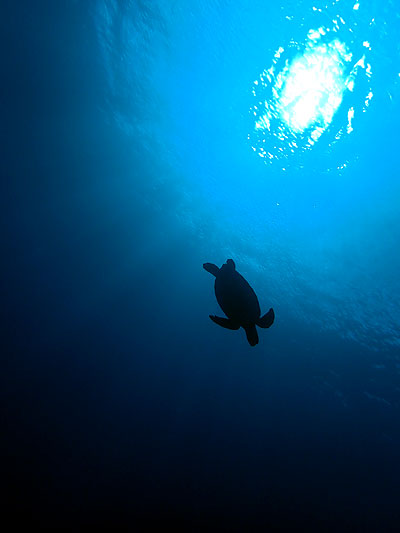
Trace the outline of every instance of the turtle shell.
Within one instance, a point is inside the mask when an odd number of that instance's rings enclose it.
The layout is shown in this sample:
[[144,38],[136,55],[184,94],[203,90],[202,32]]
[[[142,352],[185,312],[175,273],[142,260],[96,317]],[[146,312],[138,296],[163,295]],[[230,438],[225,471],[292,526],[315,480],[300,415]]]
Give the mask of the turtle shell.
[[227,316],[242,325],[251,324],[255,324],[260,317],[261,312],[257,296],[252,288],[246,280],[235,269],[234,263],[229,261],[220,268],[215,280],[215,292],[217,300],[221,308]]

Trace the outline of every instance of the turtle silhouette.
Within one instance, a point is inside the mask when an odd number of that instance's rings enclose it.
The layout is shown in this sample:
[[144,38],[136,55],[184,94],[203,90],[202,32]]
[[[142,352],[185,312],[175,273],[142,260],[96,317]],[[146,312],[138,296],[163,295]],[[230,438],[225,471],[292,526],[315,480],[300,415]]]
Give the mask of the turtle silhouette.
[[208,272],[215,276],[215,295],[220,306],[228,318],[209,315],[211,320],[222,327],[233,330],[238,330],[241,326],[245,330],[248,342],[252,346],[257,345],[259,340],[256,325],[262,328],[268,328],[273,324],[275,316],[274,311],[272,308],[262,317],[257,296],[252,288],[242,275],[238,273],[233,259],[229,259],[219,268],[213,263],[204,263],[203,268]]

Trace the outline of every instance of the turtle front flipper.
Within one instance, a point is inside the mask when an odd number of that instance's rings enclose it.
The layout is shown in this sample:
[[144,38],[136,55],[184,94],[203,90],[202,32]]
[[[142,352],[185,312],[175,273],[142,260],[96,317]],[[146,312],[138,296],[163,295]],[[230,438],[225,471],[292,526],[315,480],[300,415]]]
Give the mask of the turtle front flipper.
[[238,330],[241,326],[236,322],[231,319],[220,317],[213,315],[209,315],[210,319],[214,322],[222,327],[233,330]]
[[204,269],[210,273],[215,276],[217,276],[219,269],[215,264],[209,263],[204,263],[203,266]]
[[256,323],[259,327],[264,328],[268,328],[272,325],[274,321],[275,315],[273,308],[271,308],[266,314],[258,319]]

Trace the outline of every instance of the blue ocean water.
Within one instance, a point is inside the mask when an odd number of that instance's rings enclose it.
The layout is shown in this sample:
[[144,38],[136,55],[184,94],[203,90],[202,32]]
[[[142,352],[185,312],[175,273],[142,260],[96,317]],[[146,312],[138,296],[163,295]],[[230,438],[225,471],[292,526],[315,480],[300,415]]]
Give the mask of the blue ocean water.
[[[263,1],[96,0],[42,1],[4,4],[2,36],[3,81],[2,116],[3,176],[1,182],[2,248],[4,459],[6,508],[15,521],[42,527],[176,526],[188,531],[263,531],[269,528],[350,531],[390,531],[399,525],[400,295],[398,129],[400,113],[400,7],[395,0]],[[272,306],[277,317],[271,329],[259,330],[260,344],[250,348],[243,331],[228,331],[211,322],[208,314],[222,314],[214,295],[213,278],[201,267],[205,261],[222,265],[230,257],[258,294],[263,314]]]

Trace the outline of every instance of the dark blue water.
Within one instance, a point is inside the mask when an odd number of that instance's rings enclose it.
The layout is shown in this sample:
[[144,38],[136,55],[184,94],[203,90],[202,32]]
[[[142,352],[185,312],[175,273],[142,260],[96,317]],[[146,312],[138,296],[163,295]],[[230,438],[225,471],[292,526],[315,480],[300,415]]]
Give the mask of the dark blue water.
[[[400,299],[398,120],[400,116],[400,10],[396,1],[283,2],[210,0],[198,2],[171,1],[44,1],[3,3],[1,22],[1,118],[2,174],[1,182],[2,452],[5,515],[28,527],[50,528],[172,526],[189,531],[263,531],[271,528],[346,531],[389,531],[399,526]],[[209,321],[208,314],[221,314],[213,290],[213,277],[202,268],[204,261],[222,265],[230,257],[258,294],[263,314],[272,306],[277,316],[271,329],[259,330],[260,344],[250,348],[243,331],[228,331]]]

